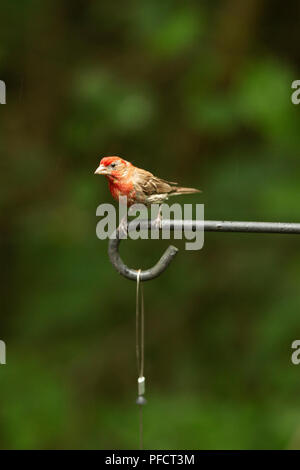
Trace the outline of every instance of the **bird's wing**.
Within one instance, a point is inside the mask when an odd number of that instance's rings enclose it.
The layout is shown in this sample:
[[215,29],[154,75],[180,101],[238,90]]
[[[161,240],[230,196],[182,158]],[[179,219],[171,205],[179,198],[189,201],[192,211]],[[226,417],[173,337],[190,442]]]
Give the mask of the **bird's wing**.
[[167,181],[154,176],[153,174],[145,170],[139,169],[137,167],[134,177],[134,184],[136,191],[141,192],[146,196],[150,196],[154,194],[165,194],[169,193],[173,191],[172,185],[177,185],[177,183]]

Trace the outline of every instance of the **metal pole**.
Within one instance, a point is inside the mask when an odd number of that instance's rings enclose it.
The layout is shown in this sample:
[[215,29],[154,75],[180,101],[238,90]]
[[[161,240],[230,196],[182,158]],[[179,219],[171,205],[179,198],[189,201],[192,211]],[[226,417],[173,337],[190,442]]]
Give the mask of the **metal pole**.
[[[196,231],[197,229],[212,232],[242,232],[247,233],[300,234],[300,223],[264,222],[223,221],[212,221],[208,220],[204,221],[185,220],[162,220],[161,229],[168,228],[171,230],[183,228],[186,230]],[[114,234],[115,238],[111,238],[109,242],[108,252],[110,260],[113,265],[118,272],[125,277],[131,280],[137,281],[137,270],[128,267],[122,260],[119,253],[119,246],[120,242],[118,230]],[[177,254],[178,250],[175,246],[170,245],[157,263],[153,267],[140,272],[140,280],[145,281],[153,279],[159,276],[169,265]],[[150,229],[153,225],[152,220],[139,221],[140,229]],[[135,221],[128,224],[128,232],[137,228]]]

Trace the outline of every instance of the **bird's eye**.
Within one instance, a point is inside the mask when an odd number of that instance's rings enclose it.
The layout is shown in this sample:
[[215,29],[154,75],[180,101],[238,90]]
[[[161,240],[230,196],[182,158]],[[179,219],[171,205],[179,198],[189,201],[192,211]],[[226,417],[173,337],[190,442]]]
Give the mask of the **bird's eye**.
[[111,163],[110,167],[111,165],[111,168],[115,168],[116,167],[116,163]]

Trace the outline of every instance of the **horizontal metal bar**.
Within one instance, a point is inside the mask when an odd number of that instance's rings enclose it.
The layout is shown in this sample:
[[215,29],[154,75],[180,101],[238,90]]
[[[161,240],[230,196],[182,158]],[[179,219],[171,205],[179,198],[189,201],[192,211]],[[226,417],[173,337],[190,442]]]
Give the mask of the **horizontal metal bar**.
[[300,223],[293,223],[271,222],[260,222],[226,221],[204,221],[204,231],[229,232],[241,232],[262,233],[295,234],[300,234]]
[[[189,231],[201,230],[213,232],[231,232],[289,234],[300,234],[300,223],[264,222],[223,221],[213,221],[207,220],[203,221],[187,220],[162,220],[160,229],[180,230],[182,228]],[[108,252],[110,260],[117,271],[122,275],[131,280],[137,280],[137,270],[128,267],[122,260],[118,251],[120,242],[119,233],[117,229],[115,238],[110,239],[109,243]],[[171,245],[167,249],[157,263],[151,268],[141,271],[140,276],[140,281],[147,281],[159,276],[169,265],[177,254],[178,249]],[[140,229],[145,229],[156,228],[155,222],[144,220],[139,222]],[[128,232],[138,229],[135,221],[129,223],[128,228]]]
[[[161,220],[161,229],[179,230],[182,228],[185,230],[192,231],[204,229],[204,231],[221,232],[269,233],[288,234],[300,234],[300,223],[265,222],[233,221],[221,221],[207,220],[203,221],[191,220]],[[144,220],[140,222],[140,227],[143,229],[149,229],[154,225],[153,221]],[[136,225],[131,222],[128,227],[129,232],[136,229]]]

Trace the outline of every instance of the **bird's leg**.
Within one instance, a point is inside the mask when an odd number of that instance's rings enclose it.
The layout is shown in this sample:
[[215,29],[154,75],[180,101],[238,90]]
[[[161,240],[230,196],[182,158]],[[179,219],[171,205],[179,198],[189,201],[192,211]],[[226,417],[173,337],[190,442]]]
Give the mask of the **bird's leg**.
[[157,229],[161,229],[162,227],[162,220],[161,205],[159,204],[158,210],[158,214],[156,218],[153,222],[153,226]]
[[121,239],[127,239],[128,228],[127,215],[127,213],[121,220],[117,230],[118,230],[120,240]]
[[127,213],[127,197],[121,196],[119,198],[119,225],[117,230],[119,235],[119,239],[127,239],[128,230]]

